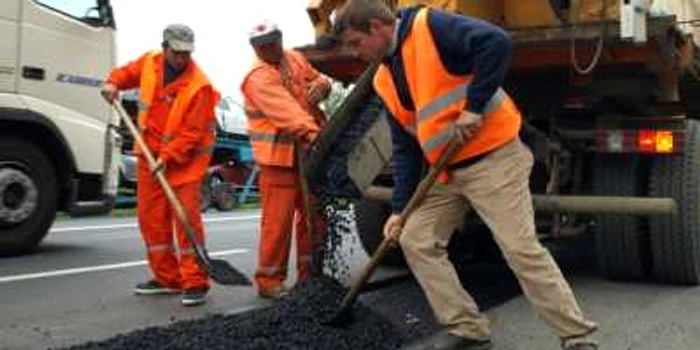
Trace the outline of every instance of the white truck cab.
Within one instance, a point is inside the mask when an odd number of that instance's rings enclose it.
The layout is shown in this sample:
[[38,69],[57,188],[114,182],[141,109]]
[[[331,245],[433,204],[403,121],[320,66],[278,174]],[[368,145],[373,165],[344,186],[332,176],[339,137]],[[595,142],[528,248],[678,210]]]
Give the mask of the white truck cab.
[[110,108],[102,99],[99,93],[103,80],[115,63],[115,24],[109,0],[2,0],[0,4],[0,108],[0,255],[15,254],[31,251],[46,236],[58,210],[74,215],[106,213],[113,208],[117,188],[120,139],[113,125],[119,123]]

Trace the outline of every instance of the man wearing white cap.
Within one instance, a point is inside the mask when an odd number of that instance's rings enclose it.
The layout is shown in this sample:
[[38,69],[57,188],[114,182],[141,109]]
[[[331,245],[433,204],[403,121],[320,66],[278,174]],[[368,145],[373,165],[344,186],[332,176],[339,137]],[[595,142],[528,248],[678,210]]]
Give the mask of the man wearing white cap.
[[[249,38],[257,58],[241,85],[249,126],[249,135],[255,159],[260,169],[259,183],[261,194],[262,214],[258,264],[255,279],[259,296],[276,299],[285,294],[286,289],[283,284],[287,274],[287,267],[290,250],[293,223],[295,227],[297,249],[297,280],[309,279],[312,250],[304,220],[304,215],[294,147],[295,140],[307,146],[317,135],[325,119],[318,106],[319,102],[327,97],[330,91],[330,81],[311,66],[301,53],[291,50],[284,50],[282,44],[282,33],[274,23],[265,22],[254,27]],[[322,224],[315,221],[315,225],[322,229]]]
[[[139,88],[140,92],[138,123],[145,143],[157,159],[157,166],[153,172],[164,171],[167,178],[183,205],[200,243],[204,244],[204,234],[199,207],[199,188],[209,164],[214,143],[215,108],[220,97],[209,80],[190,57],[194,47],[194,32],[185,25],[175,24],[167,26],[163,33],[162,51],[150,51],[138,59],[112,71],[101,93],[111,103],[116,99],[120,90]],[[163,191],[155,179],[146,161],[139,156],[137,179],[137,201],[139,224],[146,247],[149,264],[153,274],[152,280],[136,285],[135,293],[145,295],[183,293],[182,302],[185,307],[202,304],[209,289],[208,275],[198,264],[192,247],[179,220],[173,220],[173,211]],[[179,256],[175,254],[173,223],[175,227]],[[140,155],[141,151],[135,142],[135,153]]]

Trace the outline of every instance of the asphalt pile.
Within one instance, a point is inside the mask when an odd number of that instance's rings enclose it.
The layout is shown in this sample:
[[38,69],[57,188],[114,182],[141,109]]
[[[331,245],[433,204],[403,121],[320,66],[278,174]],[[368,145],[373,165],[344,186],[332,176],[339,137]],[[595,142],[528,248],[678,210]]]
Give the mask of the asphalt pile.
[[282,349],[353,349],[397,349],[407,341],[407,334],[387,319],[358,303],[353,313],[354,321],[343,327],[332,327],[326,324],[336,312],[346,289],[334,280],[324,277],[300,283],[291,291],[290,295],[274,306],[234,315],[217,315],[202,319],[174,323],[166,327],[152,327],[117,336],[106,340],[85,343],[68,348],[69,350],[166,349],[238,349],[242,350],[255,349],[265,350]]

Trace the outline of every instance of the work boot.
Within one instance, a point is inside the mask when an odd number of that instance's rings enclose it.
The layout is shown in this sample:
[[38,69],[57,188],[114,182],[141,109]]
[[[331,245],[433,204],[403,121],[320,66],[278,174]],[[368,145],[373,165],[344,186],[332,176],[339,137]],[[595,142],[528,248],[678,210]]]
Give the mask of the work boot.
[[596,343],[576,343],[578,344],[573,344],[563,347],[563,350],[598,350],[598,347]]
[[275,288],[267,289],[262,289],[258,290],[258,295],[263,298],[271,299],[275,300],[279,300],[281,299],[289,294],[289,289],[283,284]]
[[587,338],[573,338],[575,339],[570,339],[562,341],[562,350],[598,350],[598,344],[594,341]]
[[563,350],[597,350],[598,346],[597,342],[591,336],[592,332],[581,336],[571,337],[562,340],[561,346]]
[[185,290],[182,299],[182,306],[196,306],[204,304],[206,301],[206,297],[208,293],[209,289],[207,288],[200,288],[196,289]]
[[140,295],[157,295],[174,294],[178,294],[181,292],[179,289],[166,286],[155,280],[151,279],[149,281],[137,284],[134,290],[135,294]]
[[488,339],[475,339],[458,336],[452,334],[447,331],[442,331],[426,339],[421,340],[401,349],[406,350],[487,350],[492,348],[492,342]]

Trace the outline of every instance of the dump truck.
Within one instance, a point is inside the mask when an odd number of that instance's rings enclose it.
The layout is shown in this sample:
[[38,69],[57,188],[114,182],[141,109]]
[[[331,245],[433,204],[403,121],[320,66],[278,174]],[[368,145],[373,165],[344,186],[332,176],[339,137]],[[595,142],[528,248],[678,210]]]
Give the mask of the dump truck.
[[[539,239],[554,243],[589,242],[600,273],[613,280],[653,280],[663,283],[697,285],[700,281],[700,61],[698,46],[700,42],[700,5],[694,1],[631,0],[617,1],[589,0],[430,0],[426,1],[397,0],[386,2],[394,8],[421,4],[479,18],[507,29],[514,45],[504,88],[513,98],[523,113],[523,125],[520,135],[536,158],[530,179]],[[330,32],[334,12],[343,4],[343,0],[313,0],[306,9],[317,33],[314,44],[298,48],[318,70],[353,88],[308,150],[306,172],[321,196],[349,199],[353,204],[359,233],[364,249],[372,253],[382,239],[381,226],[390,213],[391,186],[391,138],[385,110],[371,85],[376,63],[364,62],[348,53]],[[465,217],[464,232],[481,223],[470,216]],[[399,251],[386,262],[401,264]]]
[[0,255],[25,253],[34,249],[43,240],[59,211],[74,215],[100,214],[108,212],[113,208],[117,190],[120,138],[113,126],[115,119],[109,105],[104,102],[99,93],[104,78],[116,61],[115,22],[109,0],[56,1],[52,0],[5,0],[0,2],[0,114]]

